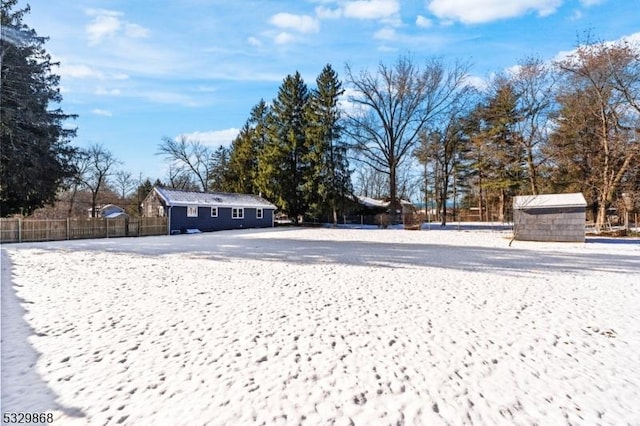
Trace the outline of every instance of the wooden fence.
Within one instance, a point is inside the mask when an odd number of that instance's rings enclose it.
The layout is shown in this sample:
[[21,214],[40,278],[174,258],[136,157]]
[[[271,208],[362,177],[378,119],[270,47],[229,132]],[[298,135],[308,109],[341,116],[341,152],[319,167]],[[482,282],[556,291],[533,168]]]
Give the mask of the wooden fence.
[[167,235],[167,217],[150,217],[134,218],[123,217],[110,219],[102,218],[78,219],[42,219],[0,218],[0,243],[48,241],[78,239],[104,238],[161,235]]

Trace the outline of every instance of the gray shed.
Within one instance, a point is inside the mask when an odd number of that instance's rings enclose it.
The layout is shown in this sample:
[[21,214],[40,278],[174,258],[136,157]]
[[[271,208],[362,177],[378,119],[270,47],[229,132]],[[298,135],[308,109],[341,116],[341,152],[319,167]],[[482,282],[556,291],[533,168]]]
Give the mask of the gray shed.
[[553,194],[522,196],[516,196],[513,200],[514,236],[516,240],[541,241],[585,242],[586,201],[582,193],[570,193],[566,194]]

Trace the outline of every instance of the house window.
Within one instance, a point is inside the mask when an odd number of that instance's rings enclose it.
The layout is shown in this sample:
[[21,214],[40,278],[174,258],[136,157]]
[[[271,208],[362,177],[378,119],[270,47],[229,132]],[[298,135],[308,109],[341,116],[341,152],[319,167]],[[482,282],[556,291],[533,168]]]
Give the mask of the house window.
[[261,208],[257,208],[256,211],[256,218],[258,219],[262,219],[263,217],[263,209]]
[[218,217],[218,208],[216,207],[211,207],[211,217]]
[[157,209],[157,213],[158,217],[163,217],[164,215],[164,210],[163,206],[158,206]]
[[198,217],[198,207],[196,206],[188,206],[187,209],[187,217]]
[[242,208],[232,208],[232,218],[235,219],[243,219],[244,217],[244,209]]

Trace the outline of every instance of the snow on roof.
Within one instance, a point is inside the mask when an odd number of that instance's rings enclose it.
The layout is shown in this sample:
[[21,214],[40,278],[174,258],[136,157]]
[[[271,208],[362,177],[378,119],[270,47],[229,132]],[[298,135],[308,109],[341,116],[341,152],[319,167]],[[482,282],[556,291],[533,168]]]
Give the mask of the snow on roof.
[[361,204],[367,207],[373,207],[380,208],[387,207],[390,203],[383,200],[374,199],[369,197],[363,196],[357,196],[358,199]]
[[[363,205],[367,207],[378,208],[384,208],[389,207],[390,201],[380,200],[382,199],[376,199],[364,196],[357,196],[358,201]],[[399,200],[402,205],[411,205],[411,202],[406,200]]]
[[219,192],[205,192],[185,191],[155,187],[155,190],[163,199],[167,205],[172,206],[176,205],[185,206],[191,205],[221,207],[236,207],[255,208],[276,209],[276,206],[261,197],[255,195],[231,193]]
[[545,194],[539,195],[517,196],[513,198],[513,209],[524,209],[551,208],[562,207],[586,207],[587,203],[582,193],[568,193],[566,194]]
[[99,208],[98,214],[100,217],[112,219],[110,218],[116,218],[122,216],[128,216],[123,208],[113,204],[107,204]]

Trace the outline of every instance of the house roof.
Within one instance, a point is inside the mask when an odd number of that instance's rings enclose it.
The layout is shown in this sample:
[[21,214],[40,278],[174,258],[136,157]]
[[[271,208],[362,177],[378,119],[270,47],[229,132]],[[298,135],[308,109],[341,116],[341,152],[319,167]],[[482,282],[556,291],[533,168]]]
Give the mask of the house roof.
[[513,198],[513,208],[518,210],[527,209],[553,208],[564,207],[586,207],[587,203],[582,193],[568,193],[566,194],[545,194],[539,195],[517,196]]
[[276,210],[276,206],[259,196],[246,194],[229,193],[221,192],[205,192],[185,191],[155,187],[154,189],[168,206],[197,206],[224,207],[259,208]]
[[100,215],[101,217],[110,218],[116,218],[122,216],[128,216],[123,208],[116,205],[111,204],[107,204],[100,209]]
[[[357,199],[360,204],[366,207],[373,208],[386,208],[390,206],[390,201],[381,200],[368,197],[364,196],[357,196]],[[411,202],[406,200],[398,200],[403,206],[407,206],[411,205]]]
[[374,208],[383,208],[388,206],[390,202],[386,202],[383,200],[374,199],[369,197],[363,196],[357,196],[358,201],[363,205],[367,207]]

